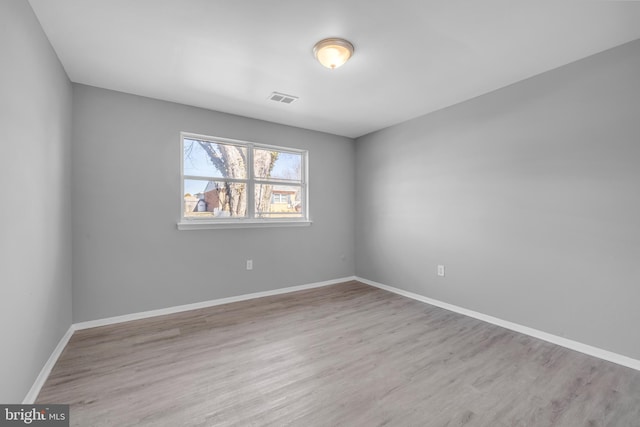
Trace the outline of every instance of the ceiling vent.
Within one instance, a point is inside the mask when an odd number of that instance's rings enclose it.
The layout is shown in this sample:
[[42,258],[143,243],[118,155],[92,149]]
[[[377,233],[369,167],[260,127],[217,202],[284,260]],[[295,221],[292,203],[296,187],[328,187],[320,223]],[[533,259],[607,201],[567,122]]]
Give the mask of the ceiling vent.
[[298,100],[299,98],[295,96],[276,92],[272,92],[268,99],[272,100],[273,101],[281,103],[290,104]]

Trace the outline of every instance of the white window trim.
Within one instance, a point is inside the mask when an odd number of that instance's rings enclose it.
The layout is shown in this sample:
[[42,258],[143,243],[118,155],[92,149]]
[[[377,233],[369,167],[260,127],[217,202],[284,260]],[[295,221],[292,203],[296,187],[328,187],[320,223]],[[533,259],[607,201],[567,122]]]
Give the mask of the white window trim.
[[[178,230],[226,229],[241,228],[288,227],[302,227],[311,225],[309,197],[308,170],[308,150],[285,147],[253,142],[198,134],[187,132],[180,132],[180,189],[181,193],[179,197],[180,203],[180,218],[177,224]],[[216,142],[240,145],[247,147],[248,157],[248,175],[246,180],[239,180],[248,183],[248,191],[253,192],[253,188],[256,183],[262,183],[268,181],[254,178],[252,157],[254,148],[273,149],[281,152],[300,153],[303,159],[300,183],[294,184],[302,187],[305,212],[305,217],[299,218],[274,218],[270,219],[252,218],[255,208],[252,202],[248,204],[248,219],[227,218],[223,219],[201,219],[184,217],[184,138],[199,140],[216,143]],[[218,178],[222,180],[234,180],[225,178]],[[284,181],[281,185],[287,185]]]

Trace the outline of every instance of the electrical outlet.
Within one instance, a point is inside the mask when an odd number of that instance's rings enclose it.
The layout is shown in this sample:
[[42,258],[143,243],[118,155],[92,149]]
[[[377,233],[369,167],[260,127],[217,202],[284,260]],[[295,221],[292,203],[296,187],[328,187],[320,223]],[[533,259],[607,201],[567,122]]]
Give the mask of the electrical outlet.
[[443,265],[438,265],[437,268],[437,276],[444,277],[445,275],[445,266]]
[[252,259],[248,259],[247,261],[246,259],[246,270],[252,270],[253,268],[253,263]]

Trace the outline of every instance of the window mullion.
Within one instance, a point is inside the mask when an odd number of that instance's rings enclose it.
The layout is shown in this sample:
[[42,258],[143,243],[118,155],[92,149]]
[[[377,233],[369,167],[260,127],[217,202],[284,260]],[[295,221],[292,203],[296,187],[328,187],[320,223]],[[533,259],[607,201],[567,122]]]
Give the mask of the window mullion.
[[301,180],[293,180],[289,181],[281,180],[277,180],[265,178],[253,178],[257,185],[258,184],[280,185],[283,186],[299,186],[304,184]]
[[270,180],[260,180],[254,179],[255,183],[257,184],[268,185],[277,186],[296,187],[300,187],[304,185],[299,181],[291,182],[272,181]]
[[219,177],[207,177],[197,176],[185,175],[182,180],[190,180],[203,181],[210,182],[208,181],[219,182],[235,182],[244,183],[248,181],[248,179],[241,178]]

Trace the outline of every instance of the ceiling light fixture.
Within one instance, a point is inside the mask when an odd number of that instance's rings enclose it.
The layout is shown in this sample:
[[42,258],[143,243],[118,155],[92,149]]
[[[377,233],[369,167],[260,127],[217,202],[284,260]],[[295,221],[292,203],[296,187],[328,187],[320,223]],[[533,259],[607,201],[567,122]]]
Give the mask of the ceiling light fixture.
[[354,49],[353,45],[349,41],[339,38],[327,38],[316,43],[313,49],[314,54],[317,60],[324,66],[331,69],[334,69],[344,64],[353,55]]

